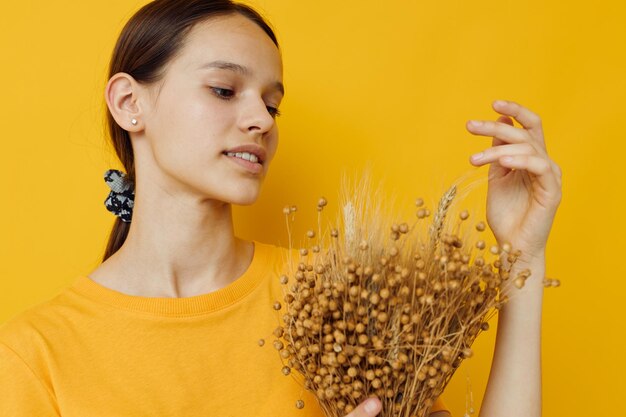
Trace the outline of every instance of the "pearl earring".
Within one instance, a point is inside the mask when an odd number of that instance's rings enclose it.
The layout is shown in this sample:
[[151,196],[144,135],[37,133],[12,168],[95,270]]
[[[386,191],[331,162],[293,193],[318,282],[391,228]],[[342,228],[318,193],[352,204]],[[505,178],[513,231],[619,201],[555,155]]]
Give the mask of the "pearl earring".
[[133,125],[137,125],[137,121],[134,117],[131,121],[131,122]]

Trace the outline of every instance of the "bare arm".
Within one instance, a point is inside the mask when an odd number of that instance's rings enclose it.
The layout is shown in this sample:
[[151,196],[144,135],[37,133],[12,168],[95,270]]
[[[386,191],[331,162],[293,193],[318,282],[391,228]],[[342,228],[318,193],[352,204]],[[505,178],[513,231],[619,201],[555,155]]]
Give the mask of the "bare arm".
[[[489,185],[487,195],[487,220],[499,244],[509,243],[513,249],[521,251],[521,256],[515,264],[511,276],[515,278],[517,271],[528,268],[532,273],[522,289],[512,288],[508,291],[510,298],[500,311],[494,356],[487,386],[479,417],[541,417],[541,324],[545,262],[545,248],[555,215],[561,200],[562,173],[560,168],[547,154],[541,118],[535,113],[515,102],[509,101],[494,101],[491,106],[501,115],[494,121],[476,121],[467,123],[467,128],[472,134],[492,137],[492,146],[470,158],[471,163],[478,166],[489,164]],[[515,127],[513,120],[517,121],[522,127]]]
[[543,285],[545,262],[543,258],[537,258],[527,263],[520,263],[514,266],[513,271],[529,268],[533,273],[522,289],[511,288],[509,300],[498,313],[498,325],[494,355],[487,386],[478,417],[494,417],[498,416],[517,417],[540,417],[542,409],[541,404],[541,328]]
[[[516,272],[526,268],[530,269],[532,274],[522,289],[510,288],[508,291],[510,299],[498,313],[498,325],[494,355],[487,386],[478,417],[540,417],[542,412],[541,383],[541,319],[543,291],[543,281],[545,273],[545,260],[543,256],[529,261],[517,262],[512,270],[511,276],[515,276]],[[430,413],[429,417],[452,417],[446,410]]]

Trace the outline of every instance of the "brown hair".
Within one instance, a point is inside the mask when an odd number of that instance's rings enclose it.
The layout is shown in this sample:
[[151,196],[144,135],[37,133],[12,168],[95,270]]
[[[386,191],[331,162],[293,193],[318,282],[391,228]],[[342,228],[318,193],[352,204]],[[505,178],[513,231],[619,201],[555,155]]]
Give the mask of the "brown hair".
[[[150,84],[161,80],[164,75],[164,67],[182,48],[186,36],[195,24],[214,17],[230,15],[238,13],[251,20],[264,30],[278,48],[279,46],[273,30],[260,14],[249,6],[228,0],[155,0],[145,5],[131,17],[122,30],[115,46],[109,66],[108,78],[119,72],[128,73],[139,83]],[[128,132],[119,126],[108,110],[106,116],[106,127],[117,155],[124,167],[129,180],[135,183],[134,156]],[[119,249],[126,239],[130,225],[116,217],[102,261],[103,262]]]

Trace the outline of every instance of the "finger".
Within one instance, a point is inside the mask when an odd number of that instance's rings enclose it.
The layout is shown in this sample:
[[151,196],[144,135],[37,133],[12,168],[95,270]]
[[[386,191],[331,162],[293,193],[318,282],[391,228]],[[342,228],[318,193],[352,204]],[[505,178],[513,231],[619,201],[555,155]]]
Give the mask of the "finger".
[[542,122],[540,116],[516,102],[503,100],[497,100],[492,103],[492,105],[495,111],[501,114],[511,116],[521,124],[525,129],[532,130],[542,129]]
[[[489,165],[488,176],[489,180],[496,178],[504,177],[512,170],[499,164],[499,161],[495,161]],[[505,144],[507,143],[496,137],[492,137],[492,147],[507,145]]]
[[536,155],[537,153],[535,148],[530,143],[522,143],[518,144],[508,144],[491,147],[470,157],[470,162],[474,165],[479,166],[496,161],[502,156],[513,155]]
[[377,415],[381,411],[382,407],[380,400],[376,397],[370,397],[359,404],[356,408],[346,415],[346,417],[373,417]]
[[500,116],[499,116],[497,120],[498,122],[505,123],[511,126],[514,126],[514,123],[512,118],[508,116],[502,115]]
[[[498,122],[505,123],[511,126],[513,126],[513,121],[510,117],[506,116],[499,116],[497,120],[496,121]],[[491,137],[493,138],[492,142],[492,146],[496,146],[501,145],[506,143],[502,140],[496,137]]]
[[516,102],[503,100],[497,100],[492,103],[492,105],[495,111],[501,114],[511,116],[516,120],[527,130],[532,133],[532,136],[542,143],[544,143],[542,122],[540,116]]
[[495,137],[507,143],[516,143],[531,142],[531,137],[526,130],[514,127],[510,124],[498,121],[471,120],[466,123],[466,127],[471,134],[478,135]]
[[509,155],[499,158],[499,163],[505,167],[515,169],[523,169],[535,175],[539,184],[546,192],[551,193],[556,192],[559,188],[556,176],[552,169],[552,165],[549,159],[542,157],[531,155]]
[[[498,162],[494,162],[490,164],[488,172],[488,177],[489,179],[502,177],[508,174],[511,170],[511,169],[501,166]],[[499,122],[505,123],[513,126],[513,121],[510,117],[506,116],[500,116],[497,120]],[[503,140],[493,137],[492,140],[492,147],[499,146],[506,144]]]

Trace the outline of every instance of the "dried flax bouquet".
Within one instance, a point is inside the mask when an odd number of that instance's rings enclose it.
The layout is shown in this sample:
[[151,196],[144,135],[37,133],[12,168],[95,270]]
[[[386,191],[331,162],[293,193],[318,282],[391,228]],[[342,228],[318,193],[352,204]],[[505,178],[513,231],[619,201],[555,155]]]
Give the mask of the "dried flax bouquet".
[[[282,373],[295,377],[307,389],[313,392],[327,417],[344,417],[368,396],[377,395],[383,403],[381,416],[423,417],[427,415],[434,401],[442,392],[462,360],[472,355],[471,345],[480,332],[488,329],[488,321],[507,299],[505,284],[511,282],[520,289],[532,271],[524,270],[511,277],[511,269],[521,253],[508,244],[488,246],[478,235],[487,228],[483,221],[470,225],[467,209],[452,216],[452,204],[457,193],[457,184],[450,187],[441,198],[433,216],[422,200],[417,198],[417,219],[412,225],[394,221],[387,201],[369,190],[369,179],[365,175],[354,191],[344,185],[336,224],[343,226],[331,228],[330,237],[322,233],[320,217],[327,202],[323,197],[318,202],[318,233],[312,230],[307,231],[308,244],[299,250],[299,261],[288,260],[288,271],[279,276],[284,292],[284,300],[276,300],[272,307],[279,312],[279,326],[273,331],[274,345],[283,363]],[[289,230],[289,217],[297,208],[293,206],[284,209]],[[557,280],[546,280],[545,285],[558,286]],[[299,399],[295,405],[301,409],[305,404]]]

